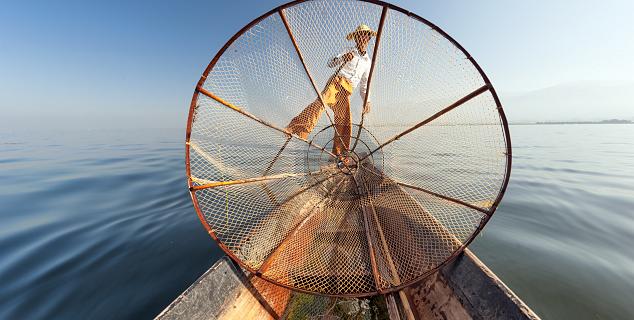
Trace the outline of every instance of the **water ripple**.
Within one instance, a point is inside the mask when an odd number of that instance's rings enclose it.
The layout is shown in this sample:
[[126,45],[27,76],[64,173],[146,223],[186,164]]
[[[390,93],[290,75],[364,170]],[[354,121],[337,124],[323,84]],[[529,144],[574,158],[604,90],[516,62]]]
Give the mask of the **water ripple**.
[[[0,143],[0,217],[3,227],[0,231],[0,280],[0,319],[28,318],[33,319],[129,319],[152,318],[208,268],[221,254],[198,220],[185,187],[183,130],[153,130],[129,132],[97,131],[79,134],[6,135],[7,143]],[[471,247],[524,301],[545,319],[624,319],[634,314],[634,307],[631,302],[634,285],[634,253],[630,248],[634,235],[634,171],[634,149],[629,137],[634,137],[634,126],[512,126],[514,149],[514,167],[506,195],[494,217]],[[444,168],[448,174],[477,174],[479,168]],[[434,166],[455,154],[440,152],[426,158]],[[422,159],[406,158],[397,169],[421,165]]]

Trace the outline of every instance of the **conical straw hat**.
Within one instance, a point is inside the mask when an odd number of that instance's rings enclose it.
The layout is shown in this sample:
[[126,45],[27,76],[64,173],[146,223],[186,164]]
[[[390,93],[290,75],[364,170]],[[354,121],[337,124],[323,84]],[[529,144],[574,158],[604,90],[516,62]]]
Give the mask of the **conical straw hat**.
[[371,36],[376,36],[377,32],[373,31],[370,27],[364,24],[361,24],[352,32],[347,35],[346,38],[348,40],[352,40],[353,36],[357,33],[362,32],[369,32]]

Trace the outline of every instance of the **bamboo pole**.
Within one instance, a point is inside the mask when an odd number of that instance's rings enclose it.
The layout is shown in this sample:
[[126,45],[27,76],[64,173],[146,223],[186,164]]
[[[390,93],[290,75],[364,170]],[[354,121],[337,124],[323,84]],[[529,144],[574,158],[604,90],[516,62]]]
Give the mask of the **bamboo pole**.
[[490,89],[490,85],[486,84],[481,87],[477,89],[465,96],[443,109],[433,115],[398,134],[389,139],[385,142],[380,145],[364,157],[359,160],[362,161],[387,145],[392,142],[399,139],[403,136],[434,120],[439,117],[448,112],[465,103],[484,92]]
[[462,205],[475,210],[483,213],[490,216],[491,214],[489,211],[458,199],[453,198],[448,196],[442,195],[426,189],[401,182],[400,182],[394,180],[395,183],[401,186],[420,191],[443,199],[452,202]]
[[[356,184],[360,193],[365,195],[369,205],[367,206],[361,206],[364,211],[364,216],[371,214],[375,223],[379,237],[380,243],[385,254],[386,261],[391,272],[393,280],[396,286],[402,285],[402,282],[390,253],[381,225],[378,219],[376,211],[373,204],[366,185],[365,182],[358,183],[355,177],[354,179],[355,183]],[[415,319],[406,295],[401,289],[398,293],[406,316],[408,320],[413,320]],[[369,232],[369,225],[366,219],[365,223],[369,244],[371,247],[372,243]],[[377,282],[377,288],[380,293],[381,291]],[[372,252],[371,257],[374,257],[374,252]],[[370,214],[366,208],[369,208]],[[362,184],[363,189],[360,188]]]
[[[336,126],[326,108],[327,105],[324,100],[320,90],[318,88],[306,64],[302,53],[296,41],[285,14],[284,9],[280,9],[278,12],[286,29],[289,36],[296,51],[306,73],[306,74],[310,81],[320,101],[330,123],[335,131],[336,136],[339,137],[340,142],[344,145],[343,138],[339,133]],[[344,161],[344,166],[348,167],[347,166]]]
[[[255,177],[245,179],[241,179],[225,181],[210,181],[205,184],[190,187],[190,190],[194,191],[199,190],[218,187],[219,186],[225,186],[251,183],[265,181],[285,178],[290,177],[296,177],[307,176],[312,173],[284,173],[280,174],[274,175]],[[204,180],[191,177],[193,181],[206,181]]]
[[[368,77],[366,87],[366,94],[362,105],[362,111],[365,107],[368,102],[371,82],[374,71],[380,42],[384,24],[388,8],[387,6],[383,6],[377,33],[377,37],[376,37],[371,66]],[[354,144],[350,150],[355,150],[356,146],[357,146],[360,135],[363,128],[364,119],[364,115],[363,111],[362,112],[361,119],[355,140]]]
[[323,147],[295,135],[284,129],[278,127],[259,118],[252,114],[245,111],[240,108],[208,91],[200,86],[195,89],[199,92],[225,106],[252,119],[261,124],[304,142],[335,157],[333,153],[327,150]]
[[275,259],[283,250],[287,245],[295,236],[301,229],[314,215],[317,211],[317,207],[326,201],[330,200],[330,195],[338,190],[342,182],[346,180],[343,179],[337,183],[337,184],[332,190],[329,195],[325,196],[317,203],[313,207],[309,212],[305,218],[292,229],[291,229],[277,247],[266,257],[261,265],[255,274],[260,275],[267,271]]

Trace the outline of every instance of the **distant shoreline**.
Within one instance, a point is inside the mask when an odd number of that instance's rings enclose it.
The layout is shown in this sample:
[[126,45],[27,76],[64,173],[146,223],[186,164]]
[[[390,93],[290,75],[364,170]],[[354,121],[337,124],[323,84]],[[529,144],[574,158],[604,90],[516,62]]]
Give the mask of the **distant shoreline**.
[[515,122],[509,124],[513,125],[551,125],[574,124],[634,124],[634,121],[629,120],[611,119],[610,120],[594,121],[556,121],[534,122]]

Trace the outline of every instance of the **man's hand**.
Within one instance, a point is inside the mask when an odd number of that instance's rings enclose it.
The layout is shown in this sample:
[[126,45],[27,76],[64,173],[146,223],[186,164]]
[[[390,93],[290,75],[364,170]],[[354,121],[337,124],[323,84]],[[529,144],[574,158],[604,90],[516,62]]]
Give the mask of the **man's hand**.
[[353,56],[353,53],[351,52],[349,52],[345,54],[342,57],[342,58],[344,62],[348,62],[352,60]]
[[367,102],[364,107],[362,113],[365,114],[369,113],[371,109],[371,105],[370,101],[367,101]]

